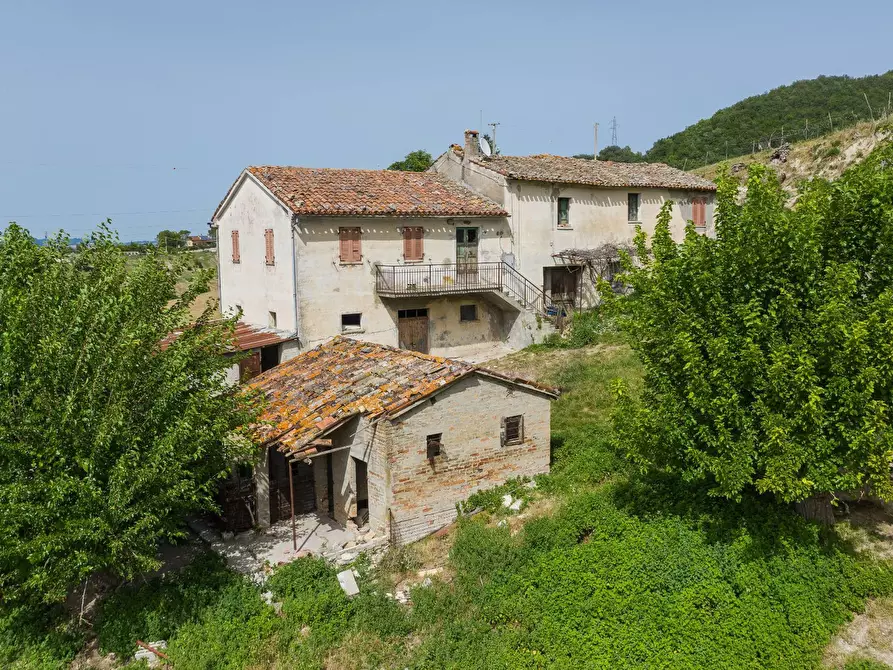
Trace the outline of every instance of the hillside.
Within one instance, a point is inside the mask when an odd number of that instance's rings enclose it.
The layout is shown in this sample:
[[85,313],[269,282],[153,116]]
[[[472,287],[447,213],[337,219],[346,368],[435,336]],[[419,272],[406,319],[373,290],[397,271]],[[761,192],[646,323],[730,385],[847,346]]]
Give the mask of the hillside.
[[783,134],[786,141],[807,139],[852,125],[859,121],[876,119],[890,113],[893,99],[893,70],[883,74],[857,78],[845,76],[821,76],[815,79],[798,81],[743,100],[669,137],[657,141],[645,155],[648,162],[662,162],[685,169],[710,163],[721,157],[744,155],[759,147],[779,146]]
[[717,178],[726,164],[743,184],[747,176],[746,166],[756,163],[769,165],[777,170],[784,189],[793,194],[799,181],[815,177],[835,179],[848,167],[862,160],[880,143],[893,137],[890,123],[874,124],[869,122],[855,125],[820,137],[791,144],[786,158],[782,161],[776,148],[737,157],[691,170],[695,174],[712,180]]

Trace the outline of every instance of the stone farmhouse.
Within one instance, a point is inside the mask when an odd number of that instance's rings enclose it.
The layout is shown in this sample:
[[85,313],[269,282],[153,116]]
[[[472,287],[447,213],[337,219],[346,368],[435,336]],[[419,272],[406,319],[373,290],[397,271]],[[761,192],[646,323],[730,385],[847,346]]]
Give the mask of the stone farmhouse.
[[483,346],[500,344],[515,350],[542,339],[562,314],[596,304],[595,279],[616,272],[617,258],[607,258],[607,267],[594,268],[593,253],[602,248],[629,244],[637,224],[652,233],[661,204],[673,199],[672,232],[680,240],[688,220],[706,234],[711,234],[715,185],[699,177],[660,164],[626,164],[548,156],[483,156],[476,131],[466,131],[464,147],[454,145],[425,173],[366,170],[263,166],[247,167],[236,180],[213,215],[211,225],[217,229],[220,298],[224,311],[241,310],[244,323],[278,332],[298,343],[293,352],[306,350],[338,334],[406,349],[454,357],[473,357]]
[[[254,429],[254,440],[264,448],[254,474],[251,525],[267,526],[295,514],[320,513],[343,525],[352,521],[402,544],[428,534],[455,520],[457,504],[479,489],[491,488],[510,478],[548,472],[550,460],[550,404],[558,391],[527,380],[513,378],[467,363],[339,336],[267,371],[248,383],[266,398],[265,412]],[[231,512],[245,509],[244,504],[228,506]]]

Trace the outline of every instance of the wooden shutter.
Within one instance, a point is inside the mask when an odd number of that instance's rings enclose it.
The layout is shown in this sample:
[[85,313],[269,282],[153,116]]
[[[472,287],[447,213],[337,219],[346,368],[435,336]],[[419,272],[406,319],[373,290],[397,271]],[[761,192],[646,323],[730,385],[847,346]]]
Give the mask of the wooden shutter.
[[350,252],[350,229],[344,228],[339,228],[339,256],[341,262],[349,262]]
[[404,260],[415,261],[424,260],[423,245],[423,227],[403,227],[404,254]]
[[706,227],[706,199],[701,197],[693,198],[693,222],[696,227]]
[[362,259],[360,238],[361,228],[339,228],[339,253],[341,262],[346,263],[359,263]]
[[261,372],[260,351],[256,351],[239,361],[239,366],[240,380],[244,382],[254,377],[258,376]]
[[265,229],[265,242],[266,264],[269,265],[275,265],[274,244],[274,236],[273,229]]
[[362,260],[360,236],[360,228],[352,228],[351,249],[351,262],[358,263]]
[[232,263],[240,263],[239,230],[233,230],[231,234],[232,246]]

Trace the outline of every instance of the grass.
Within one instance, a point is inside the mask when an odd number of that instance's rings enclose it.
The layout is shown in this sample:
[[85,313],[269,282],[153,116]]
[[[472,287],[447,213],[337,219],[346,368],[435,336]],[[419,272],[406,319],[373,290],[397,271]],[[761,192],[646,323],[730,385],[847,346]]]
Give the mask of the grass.
[[[103,648],[131,654],[135,638],[167,638],[175,668],[465,668],[816,668],[831,637],[871,596],[893,594],[893,574],[886,563],[858,553],[849,539],[806,522],[785,508],[752,496],[735,503],[706,497],[701,491],[670,477],[647,477],[631,470],[613,441],[611,380],[622,377],[636,393],[642,388],[641,370],[631,349],[613,340],[583,349],[542,349],[513,356],[501,366],[535,368],[538,379],[562,386],[563,394],[553,407],[554,467],[532,490],[518,480],[473,500],[488,511],[461,522],[451,534],[391,552],[376,570],[361,560],[357,566],[362,595],[349,601],[339,589],[333,567],[307,558],[278,569],[267,586],[282,605],[281,616],[261,599],[260,590],[207,556],[185,572],[118,592],[104,604],[95,628]],[[523,497],[530,506],[503,524],[502,492]],[[400,606],[386,594],[398,583],[411,586],[412,608]],[[446,567],[428,587],[420,585],[417,570],[434,565]],[[46,649],[69,649],[76,644],[59,627]],[[9,638],[0,636],[0,659],[12,659]],[[846,668],[874,668],[872,661],[854,659]],[[32,635],[27,647],[34,658],[41,639]],[[17,667],[65,667],[60,664],[21,664]]]

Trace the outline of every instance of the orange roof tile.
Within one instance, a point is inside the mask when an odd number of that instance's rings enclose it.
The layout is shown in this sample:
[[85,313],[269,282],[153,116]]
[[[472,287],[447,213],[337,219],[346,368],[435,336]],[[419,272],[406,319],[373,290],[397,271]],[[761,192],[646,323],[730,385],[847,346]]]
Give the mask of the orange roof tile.
[[[272,194],[297,215],[350,216],[407,216],[422,217],[485,216],[502,217],[508,215],[501,206],[485,197],[477,194],[455,181],[434,172],[409,172],[386,170],[341,169],[280,166],[251,166],[246,169],[265,186]],[[226,197],[214,214],[215,219]]]
[[523,379],[510,377],[464,362],[351,339],[339,336],[275,367],[250,381],[248,387],[258,391],[266,398],[265,410],[252,431],[256,440],[262,444],[276,442],[281,450],[294,454],[302,453],[315,440],[354,416],[365,415],[373,418],[396,413],[474,373],[501,379],[508,383],[527,387],[534,391],[556,397],[557,390]]

